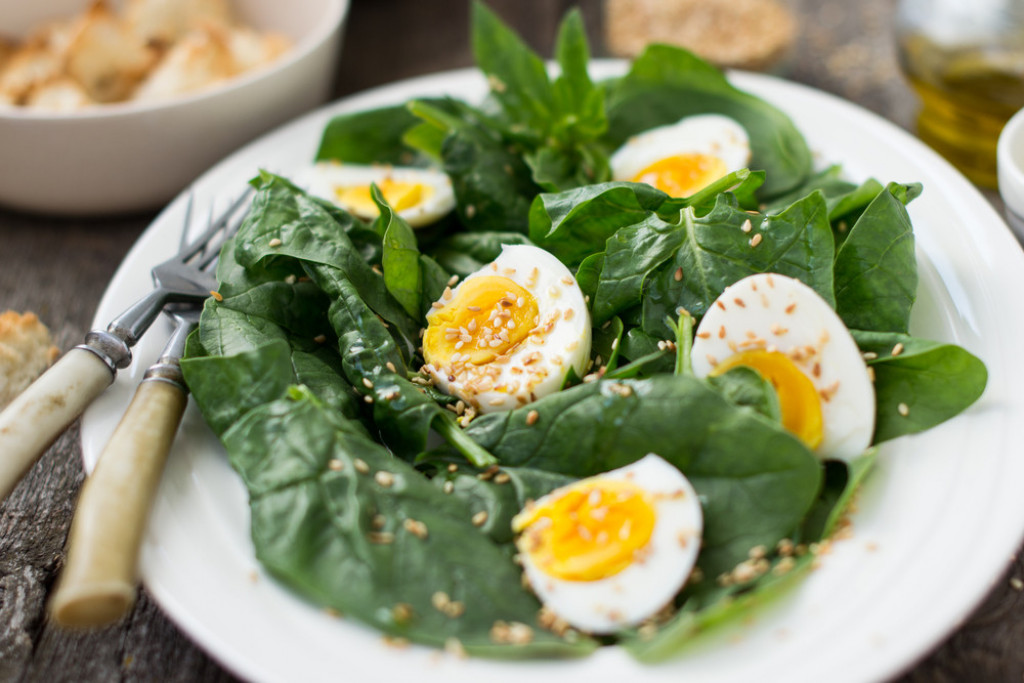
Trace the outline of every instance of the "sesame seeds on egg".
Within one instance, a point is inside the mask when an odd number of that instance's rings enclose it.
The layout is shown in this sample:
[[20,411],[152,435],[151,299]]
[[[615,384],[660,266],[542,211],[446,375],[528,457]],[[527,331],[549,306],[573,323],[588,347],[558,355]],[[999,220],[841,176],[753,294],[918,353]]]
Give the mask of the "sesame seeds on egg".
[[874,430],[875,400],[869,370],[853,338],[831,306],[813,290],[798,280],[777,274],[756,274],[738,281],[723,292],[700,322],[693,345],[693,370],[697,377],[719,374],[740,365],[753,368],[772,383],[778,393],[783,425],[800,438],[821,457],[848,460],[868,447]]
[[506,246],[495,261],[467,277],[453,290],[446,290],[427,316],[428,326],[423,338],[424,371],[439,389],[461,399],[476,412],[485,413],[516,408],[558,390],[571,367],[580,375],[589,355],[591,340],[590,318],[582,293],[568,269],[551,254],[540,248],[524,245]]

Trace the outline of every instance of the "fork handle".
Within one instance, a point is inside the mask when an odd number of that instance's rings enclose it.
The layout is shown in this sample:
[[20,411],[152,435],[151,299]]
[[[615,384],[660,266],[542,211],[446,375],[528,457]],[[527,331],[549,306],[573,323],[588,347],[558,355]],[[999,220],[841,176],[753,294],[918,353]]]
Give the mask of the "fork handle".
[[23,475],[61,432],[114,380],[114,370],[108,363],[93,351],[78,347],[69,351],[0,413],[0,503],[4,500]]
[[75,627],[95,627],[115,622],[131,609],[136,598],[137,561],[148,514],[172,443],[186,405],[187,395],[181,384],[163,377],[150,377],[140,384],[126,412],[81,490],[69,537],[66,563],[51,605],[51,613],[58,624]]

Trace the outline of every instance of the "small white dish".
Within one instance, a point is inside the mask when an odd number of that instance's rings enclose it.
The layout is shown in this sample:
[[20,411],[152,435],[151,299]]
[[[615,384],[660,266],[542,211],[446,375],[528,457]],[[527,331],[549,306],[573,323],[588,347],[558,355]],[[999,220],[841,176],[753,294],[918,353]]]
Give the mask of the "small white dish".
[[[49,113],[15,107],[0,107],[0,148],[4,165],[0,177],[0,205],[27,211],[55,214],[100,214],[153,209],[167,202],[216,161],[268,130],[324,102],[330,93],[349,0],[305,0],[293,3],[264,0],[234,0],[233,10],[241,24],[263,31],[279,32],[291,40],[292,49],[272,63],[205,90],[155,104],[126,102],[100,105],[69,113]],[[77,0],[30,2],[0,0],[0,23],[5,35],[23,36],[44,23],[78,14],[87,3]]]
[[1010,119],[1004,127],[997,144],[997,161],[998,189],[1006,208],[1005,212],[1008,223],[1018,239],[1024,241],[1024,108]]

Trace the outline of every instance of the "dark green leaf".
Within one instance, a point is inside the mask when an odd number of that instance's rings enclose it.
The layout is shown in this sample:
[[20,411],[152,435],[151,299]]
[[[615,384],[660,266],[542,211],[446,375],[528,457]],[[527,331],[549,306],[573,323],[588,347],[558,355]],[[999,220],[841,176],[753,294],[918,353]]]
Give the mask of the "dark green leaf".
[[[873,444],[901,436],[924,431],[962,412],[981,396],[987,383],[987,369],[982,361],[959,346],[919,339],[906,335],[891,333],[852,331],[862,352],[878,355],[867,362],[873,371],[877,410]],[[906,415],[902,414],[901,403],[906,409]]]
[[[521,584],[520,572],[506,551],[472,525],[470,508],[463,498],[447,495],[411,467],[398,460],[339,415],[323,407],[307,394],[297,391],[289,397],[257,408],[224,436],[231,464],[238,470],[249,489],[253,540],[258,558],[271,573],[300,594],[396,636],[439,647],[454,637],[471,654],[499,657],[585,654],[595,646],[586,638],[562,639],[537,625],[538,602]],[[489,633],[496,620],[525,623],[533,628],[533,639],[526,645],[494,645]],[[441,591],[464,607],[457,619],[434,606],[434,594]]]
[[913,230],[903,202],[893,192],[906,197],[906,187],[891,183],[886,191],[879,194],[863,212],[836,253],[835,262],[835,300],[837,312],[849,329],[856,329],[905,333],[908,329],[911,308],[915,300],[918,282]]
[[802,184],[811,171],[811,154],[802,136],[789,118],[778,109],[758,98],[734,88],[717,69],[685,50],[664,45],[652,45],[634,61],[628,74],[611,85],[608,94],[609,144],[616,148],[630,137],[648,129],[675,122],[687,116],[706,113],[717,113],[731,117],[745,128],[750,138],[752,157],[749,167],[766,170],[766,180],[761,193],[767,197],[783,193]]

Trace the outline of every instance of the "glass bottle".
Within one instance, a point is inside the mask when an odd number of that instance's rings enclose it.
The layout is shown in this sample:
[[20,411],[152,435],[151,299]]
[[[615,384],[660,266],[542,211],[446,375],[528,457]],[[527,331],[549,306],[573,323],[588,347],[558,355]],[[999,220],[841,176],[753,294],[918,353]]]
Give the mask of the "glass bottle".
[[896,34],[901,67],[920,97],[922,104],[917,123],[917,135],[944,156],[974,182],[985,187],[996,188],[996,145],[999,134],[1008,119],[1024,106],[1024,0],[900,0],[897,13]]

